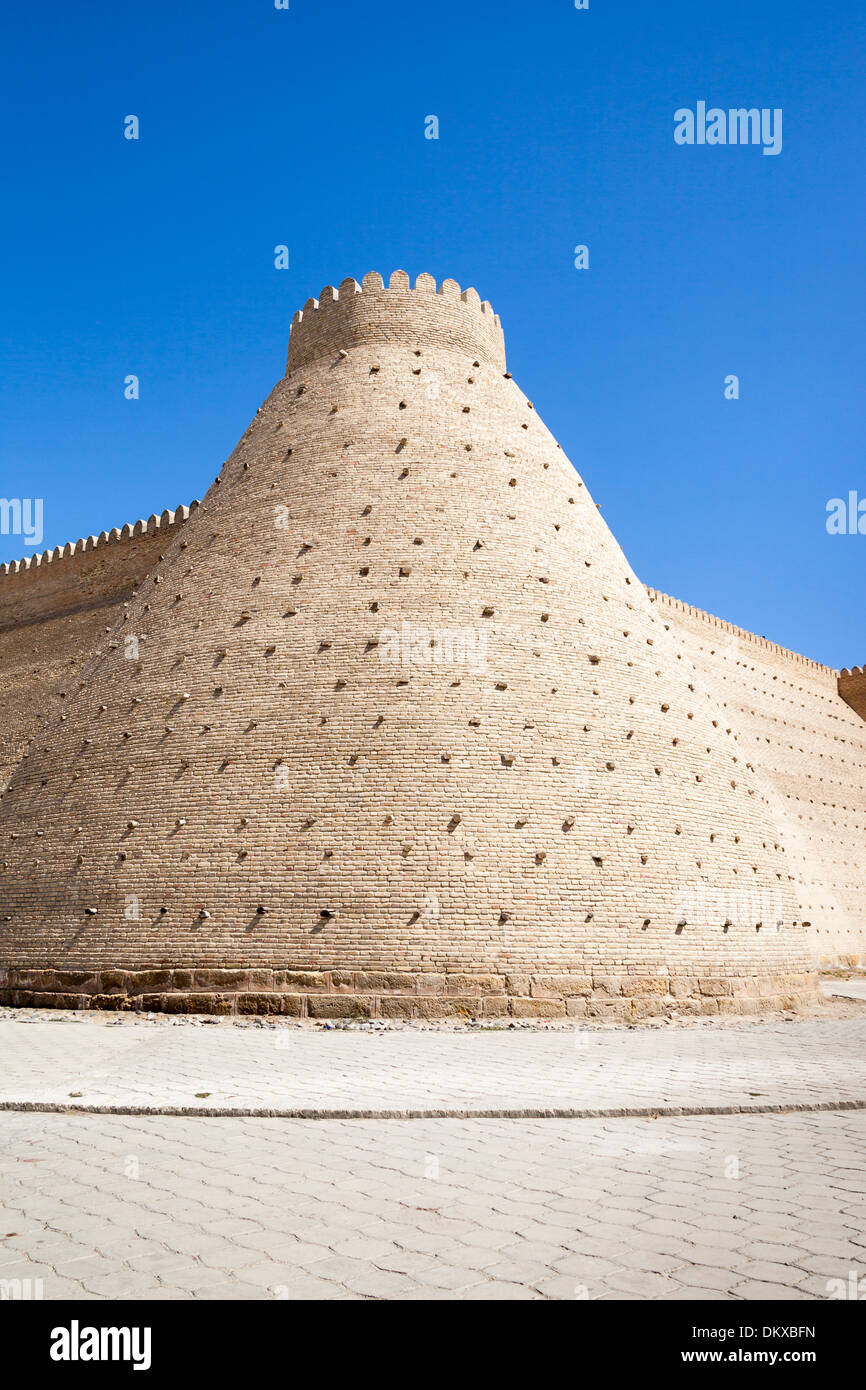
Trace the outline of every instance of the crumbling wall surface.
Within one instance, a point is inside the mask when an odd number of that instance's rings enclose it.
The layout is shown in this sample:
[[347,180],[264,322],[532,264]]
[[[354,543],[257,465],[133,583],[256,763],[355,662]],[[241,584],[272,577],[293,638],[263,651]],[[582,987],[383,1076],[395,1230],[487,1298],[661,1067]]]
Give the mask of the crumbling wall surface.
[[744,759],[752,765],[770,802],[793,880],[802,919],[808,924],[817,958],[825,964],[861,963],[866,955],[866,895],[863,890],[866,840],[866,720],[840,695],[840,673],[651,589],[655,606],[712,693],[721,718],[733,730]]

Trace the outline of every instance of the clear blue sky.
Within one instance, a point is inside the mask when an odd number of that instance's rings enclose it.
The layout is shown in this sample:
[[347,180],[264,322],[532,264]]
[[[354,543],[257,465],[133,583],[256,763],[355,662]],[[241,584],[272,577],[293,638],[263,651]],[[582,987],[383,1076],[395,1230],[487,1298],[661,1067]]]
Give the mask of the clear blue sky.
[[[866,50],[861,6],[854,0],[728,0],[724,6],[672,0],[595,0],[581,13],[567,0],[292,2],[286,13],[267,0],[142,0],[139,4],[49,1],[7,8],[3,19],[0,444],[0,496],[44,497],[46,547],[200,497],[282,370],[291,312],[325,284],[398,267],[474,285],[502,316],[512,371],[589,485],[643,581],[835,666],[866,661],[863,597],[866,536],[828,536],[825,503],[854,489],[866,499],[866,391],[864,209]],[[672,113],[701,99],[712,105],[783,108],[783,153],[767,158],[758,147],[677,147]],[[0,561],[26,552],[18,536],[0,536]],[[125,115],[141,117],[140,141],[123,139]],[[273,246],[289,245],[291,269],[274,270]],[[575,244],[589,244],[590,270],[573,269]],[[141,400],[124,400],[126,374],[141,377]],[[740,376],[740,400],[723,399],[726,374]],[[440,140],[424,140],[425,115],[439,115]]]

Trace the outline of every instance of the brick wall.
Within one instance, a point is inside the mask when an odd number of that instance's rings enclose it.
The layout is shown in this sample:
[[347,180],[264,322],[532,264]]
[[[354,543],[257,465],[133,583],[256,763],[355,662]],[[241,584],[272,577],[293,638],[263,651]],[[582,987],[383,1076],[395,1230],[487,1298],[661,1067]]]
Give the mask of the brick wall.
[[[290,1012],[587,1014],[638,1017],[660,1012],[753,1009],[810,993],[813,952],[776,815],[775,796],[720,712],[713,676],[705,680],[627,563],[580,478],[505,368],[498,321],[472,292],[409,286],[398,274],[388,291],[368,276],[363,288],[324,292],[293,328],[287,376],[277,384],[195,514],[172,534],[69,697],[16,768],[0,805],[0,957],[7,999],[146,1000],[149,1007],[271,1008]],[[139,660],[126,656],[126,637],[139,639]]]
[[839,694],[861,718],[866,719],[866,672],[863,668],[855,666],[852,670],[846,668],[839,673]]
[[772,808],[773,818],[787,854],[802,918],[808,923],[817,957],[825,963],[862,962],[866,949],[866,906],[863,894],[863,845],[866,840],[866,721],[845,697],[845,675],[784,649],[651,589],[654,602],[711,690],[722,719],[731,726],[743,756],[753,764]]
[[189,507],[173,511],[19,561],[0,566],[0,792],[6,785],[14,767],[49,713],[59,713],[77,686],[82,670],[122,615],[124,603],[156,561],[172,530],[189,516]]

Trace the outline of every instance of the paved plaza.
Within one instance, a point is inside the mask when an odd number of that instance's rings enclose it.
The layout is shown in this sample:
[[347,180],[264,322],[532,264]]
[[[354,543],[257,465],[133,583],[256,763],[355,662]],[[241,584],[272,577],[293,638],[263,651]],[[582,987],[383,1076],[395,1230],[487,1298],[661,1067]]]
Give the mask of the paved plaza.
[[647,1029],[472,1031],[466,1030],[314,1031],[273,1026],[11,1012],[0,1020],[0,1193],[0,1291],[58,1298],[447,1299],[824,1299],[866,1287],[866,1009],[852,1005],[856,1015],[823,1020]]
[[853,1004],[854,1018],[659,1028],[576,1028],[461,1031],[411,1028],[376,1031],[306,1030],[275,1023],[177,1020],[163,1014],[148,1018],[90,1013],[62,1017],[40,1010],[21,1011],[17,1019],[0,1018],[0,1107],[31,1105],[89,1110],[109,1108],[147,1112],[274,1114],[288,1117],[360,1115],[374,1117],[562,1114],[567,1117],[709,1110],[839,1106],[866,1102],[866,1007]]

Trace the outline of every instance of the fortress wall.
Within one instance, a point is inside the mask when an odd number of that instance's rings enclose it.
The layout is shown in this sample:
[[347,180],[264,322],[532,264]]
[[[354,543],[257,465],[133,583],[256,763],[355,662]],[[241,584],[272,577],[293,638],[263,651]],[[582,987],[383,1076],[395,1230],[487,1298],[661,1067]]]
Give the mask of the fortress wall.
[[854,710],[857,714],[866,720],[866,670],[855,666],[852,670],[844,669],[839,676],[839,692],[842,697]]
[[120,617],[137,584],[157,562],[171,534],[189,517],[190,508],[182,507],[111,531],[0,566],[0,792],[32,738],[51,713],[60,710],[76,688],[81,672]]
[[[862,960],[866,921],[859,881],[859,858],[866,822],[866,724],[855,710],[865,681],[860,667],[842,674],[649,587],[648,594],[730,721],[771,799],[796,881],[801,911],[816,938],[816,951],[824,963]],[[188,519],[189,509],[185,507],[0,568],[0,792],[39,726],[75,694],[83,667],[106,647],[109,633],[122,616],[140,581],[157,564],[174,529]],[[848,704],[837,692],[847,679]]]
[[[469,300],[415,291],[416,337],[389,338],[401,291],[373,289],[380,299],[365,343],[340,349],[340,329],[276,386],[196,513],[130,603],[128,628],[144,638],[138,666],[111,650],[94,660],[65,722],[55,719],[17,767],[0,807],[1,958],[7,995],[172,996],[158,1007],[195,1007],[197,994],[232,993],[231,1006],[316,1012],[584,1014],[634,1018],[666,1012],[749,1012],[813,993],[809,951],[764,797],[698,685],[577,475],[501,361],[487,361],[489,317]],[[680,898],[693,884],[731,890],[742,884],[777,898],[782,931],[745,914],[681,922]],[[421,660],[437,628],[485,636],[484,662]],[[438,305],[446,338],[454,309],[476,328],[460,350],[442,345],[430,318]],[[417,657],[383,660],[383,648],[405,623],[416,633]]]
[[472,287],[462,292],[456,281],[445,279],[437,291],[435,279],[429,274],[418,275],[413,291],[406,273],[398,270],[391,275],[387,289],[376,271],[365,276],[361,287],[350,277],[336,289],[326,285],[318,300],[311,298],[292,320],[286,367],[287,375],[303,365],[319,358],[335,357],[358,345],[416,345],[420,340],[429,348],[456,352],[498,368],[505,368],[505,345],[500,319]]
[[[378,275],[322,292],[293,322],[287,374],[260,409],[187,526],[170,514],[0,572],[0,711],[14,736],[0,809],[0,1001],[282,1012],[314,1016],[480,1014],[645,1017],[666,1012],[743,1012],[813,1000],[815,956],[837,957],[860,940],[852,846],[863,841],[865,725],[836,692],[836,673],[642,586],[565,455],[505,369],[500,323],[474,292],[421,276],[414,291],[399,271],[386,291]],[[484,639],[484,660],[433,658],[431,633],[442,629]],[[684,912],[683,897],[707,891],[762,903]],[[387,653],[404,627],[415,633],[412,655]],[[141,641],[137,662],[123,655],[129,633]]]
[[[862,889],[863,847],[866,840],[866,722],[839,692],[846,676],[651,589],[649,595],[675,633],[737,735],[743,751],[756,770],[775,807],[776,820],[796,881],[801,913],[814,937],[818,956],[826,963],[862,961],[866,942],[866,909]],[[850,672],[855,689],[858,677]]]

